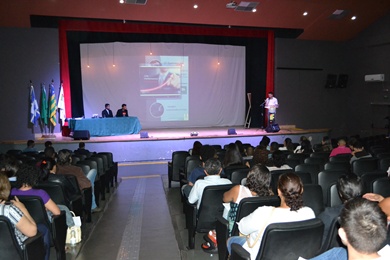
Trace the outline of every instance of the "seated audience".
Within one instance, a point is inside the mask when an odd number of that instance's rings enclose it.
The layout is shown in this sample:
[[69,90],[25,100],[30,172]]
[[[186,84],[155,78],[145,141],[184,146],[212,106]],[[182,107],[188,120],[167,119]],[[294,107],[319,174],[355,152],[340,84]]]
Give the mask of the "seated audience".
[[331,152],[333,148],[333,146],[332,146],[330,138],[327,136],[325,136],[322,138],[321,147],[320,151],[325,152]]
[[188,197],[188,202],[192,204],[197,202],[197,208],[199,208],[201,201],[203,193],[204,188],[211,185],[218,185],[231,184],[231,181],[227,179],[221,178],[220,173],[221,175],[222,169],[221,164],[219,160],[214,158],[215,159],[210,159],[206,161],[205,166],[205,170],[206,178],[205,176],[203,180],[200,180],[196,181]]
[[193,144],[193,146],[191,150],[190,149],[190,154],[194,156],[200,156],[200,152],[202,145],[203,144],[199,141],[195,141]]
[[294,144],[292,142],[291,138],[285,138],[283,145],[283,147],[280,147],[279,150],[284,151],[288,151],[292,153],[294,152]]
[[250,253],[251,259],[256,259],[260,246],[264,230],[269,224],[274,223],[300,221],[316,218],[312,209],[303,205],[303,200],[302,196],[303,192],[303,185],[299,176],[293,173],[287,173],[280,175],[278,183],[278,195],[281,199],[281,203],[279,207],[263,206],[258,208],[254,212],[240,220],[238,223],[239,231],[245,236],[233,236],[227,241],[229,254],[231,251],[231,243],[237,243],[241,245]]
[[46,141],[44,144],[44,146],[45,148],[50,147],[52,147],[52,142],[50,141]]
[[292,169],[289,165],[286,164],[286,158],[285,154],[281,151],[278,150],[273,153],[272,156],[271,160],[268,161],[267,167],[269,171],[281,170],[285,170]]
[[269,150],[269,147],[268,147],[271,141],[271,140],[268,136],[264,135],[261,140],[259,144],[259,145],[262,144],[266,146],[267,150]]
[[20,247],[23,249],[23,244],[25,240],[29,237],[34,237],[37,233],[37,226],[35,222],[31,216],[22,202],[15,196],[13,200],[9,201],[8,200],[11,190],[11,186],[6,175],[0,171],[0,215],[7,217],[14,229],[16,239]]
[[205,171],[205,163],[207,160],[215,158],[216,155],[215,150],[212,146],[208,145],[203,145],[200,150],[200,155],[201,165],[200,165],[193,170],[191,172],[189,176],[188,177],[188,184],[182,186],[182,194],[187,198],[189,194],[196,181],[203,178],[206,176]]
[[245,152],[246,156],[242,158],[246,161],[249,161],[253,159],[254,147],[252,146],[248,146],[245,150]]
[[28,140],[27,143],[27,147],[22,151],[23,153],[30,152],[37,152],[36,148],[35,147],[35,141],[33,140]]
[[309,139],[305,136],[301,136],[299,141],[299,145],[295,148],[294,153],[298,153],[299,150],[301,150],[302,142]]
[[70,150],[59,150],[58,156],[57,167],[57,174],[71,175],[75,176],[78,182],[80,189],[81,190],[92,187],[92,204],[91,208],[92,212],[100,212],[102,209],[98,208],[95,200],[94,189],[94,184],[97,173],[96,169],[90,169],[89,174],[85,175],[80,167],[75,166],[71,164],[72,159]]
[[351,162],[364,158],[370,158],[373,156],[365,150],[361,142],[360,141],[356,141],[353,146],[351,154],[352,154],[352,156],[350,160],[351,165],[353,163]]
[[310,140],[307,139],[302,141],[300,146],[298,146],[298,147],[294,152],[296,153],[309,154],[315,151],[313,150],[312,145],[310,141]]
[[312,260],[324,260],[329,259],[346,260],[369,259],[383,260],[390,259],[390,250],[388,245],[383,247],[387,234],[387,216],[381,209],[377,203],[366,199],[357,197],[347,202],[341,212],[339,220],[340,226],[338,233],[341,240],[348,249],[337,247],[333,248],[326,252],[316,257],[312,258]]
[[56,159],[57,155],[53,146],[49,146],[45,148],[44,153],[44,157],[48,157],[51,158]]
[[85,149],[85,144],[84,142],[80,142],[79,144],[79,148],[73,152],[76,154],[85,155],[88,157],[90,157],[92,153],[89,150]]
[[342,202],[342,204],[332,207],[328,207],[317,217],[322,220],[324,224],[323,243],[328,235],[330,230],[330,226],[334,219],[338,217],[341,211],[344,207],[345,203],[356,197],[361,197],[363,194],[363,183],[359,177],[354,174],[347,174],[349,175],[344,175],[339,178],[337,182],[337,188],[340,199]]
[[329,157],[333,157],[338,155],[341,154],[351,154],[351,150],[350,148],[346,146],[346,142],[345,139],[339,139],[339,140],[337,144],[338,146],[332,150]]
[[[271,175],[266,167],[262,165],[258,164],[251,168],[247,176],[245,185],[237,185],[232,188],[228,191],[224,193],[223,200],[225,207],[223,217],[229,221],[229,235],[232,230],[236,216],[239,204],[241,200],[248,197],[261,196],[272,196],[273,194],[272,190],[270,189]],[[205,236],[206,242],[202,244],[202,249],[206,251],[208,250],[212,251],[217,248],[216,231],[212,230]]]
[[231,143],[227,148],[224,158],[223,162],[223,166],[224,174],[220,176],[230,179],[231,177],[231,173],[238,168],[249,167],[249,163],[244,161],[244,160],[236,144],[235,143]]
[[254,151],[253,156],[251,163],[252,166],[259,164],[266,165],[268,162],[269,158],[269,154],[271,154],[269,150],[267,150],[267,146],[265,142],[261,142],[259,146],[256,147]]

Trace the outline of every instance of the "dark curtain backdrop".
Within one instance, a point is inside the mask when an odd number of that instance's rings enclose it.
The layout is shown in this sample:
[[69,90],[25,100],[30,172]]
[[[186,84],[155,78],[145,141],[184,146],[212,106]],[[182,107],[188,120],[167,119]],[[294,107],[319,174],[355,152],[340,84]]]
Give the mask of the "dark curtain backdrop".
[[252,93],[252,108],[251,112],[252,120],[251,127],[258,127],[263,126],[263,121],[260,105],[266,97],[266,92],[273,91],[274,73],[273,67],[274,61],[274,36],[273,32],[262,31],[258,30],[236,29],[206,27],[140,24],[129,24],[93,22],[67,21],[62,21],[59,28],[60,32],[60,47],[61,79],[64,85],[64,92],[66,103],[67,117],[79,117],[84,115],[80,55],[80,43],[128,42],[165,42],[188,43],[199,43],[229,45],[237,45],[246,47],[246,93]]

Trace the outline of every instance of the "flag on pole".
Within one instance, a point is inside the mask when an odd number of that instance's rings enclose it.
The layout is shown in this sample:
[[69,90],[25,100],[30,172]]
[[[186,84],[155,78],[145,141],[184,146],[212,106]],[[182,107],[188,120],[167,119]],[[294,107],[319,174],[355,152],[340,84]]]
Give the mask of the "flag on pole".
[[49,89],[49,117],[50,121],[54,127],[57,123],[56,116],[56,111],[57,109],[56,104],[56,100],[55,95],[54,88],[53,84],[50,84]]
[[37,101],[35,97],[35,93],[34,88],[31,84],[30,91],[30,122],[35,125],[38,119],[40,118],[40,114],[38,105]]
[[40,102],[41,118],[43,124],[46,125],[48,124],[48,105],[47,98],[46,89],[44,84],[41,84],[41,98]]
[[59,110],[59,118],[61,121],[61,125],[63,125],[65,121],[66,117],[65,107],[64,96],[63,89],[63,85],[61,82],[59,96],[57,106]]

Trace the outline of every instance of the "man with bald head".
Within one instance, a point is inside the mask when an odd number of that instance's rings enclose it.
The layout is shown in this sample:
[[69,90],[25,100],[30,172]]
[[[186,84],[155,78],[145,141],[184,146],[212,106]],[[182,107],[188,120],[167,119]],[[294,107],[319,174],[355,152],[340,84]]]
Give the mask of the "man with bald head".
[[346,142],[345,139],[339,139],[338,142],[338,147],[334,148],[331,152],[329,157],[333,157],[342,154],[351,154],[351,150],[350,148],[346,146]]

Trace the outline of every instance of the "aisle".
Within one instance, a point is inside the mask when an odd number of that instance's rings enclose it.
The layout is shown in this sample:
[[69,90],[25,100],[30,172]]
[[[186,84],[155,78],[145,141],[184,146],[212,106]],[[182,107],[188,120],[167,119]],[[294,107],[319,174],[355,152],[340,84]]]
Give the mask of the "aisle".
[[164,190],[161,174],[166,174],[166,164],[161,165],[125,166],[119,167],[119,177],[123,178],[116,192],[112,197],[102,217],[97,224],[92,234],[83,247],[77,259],[84,260],[97,259],[116,259],[120,260],[131,259],[180,259],[180,252],[177,244]]

